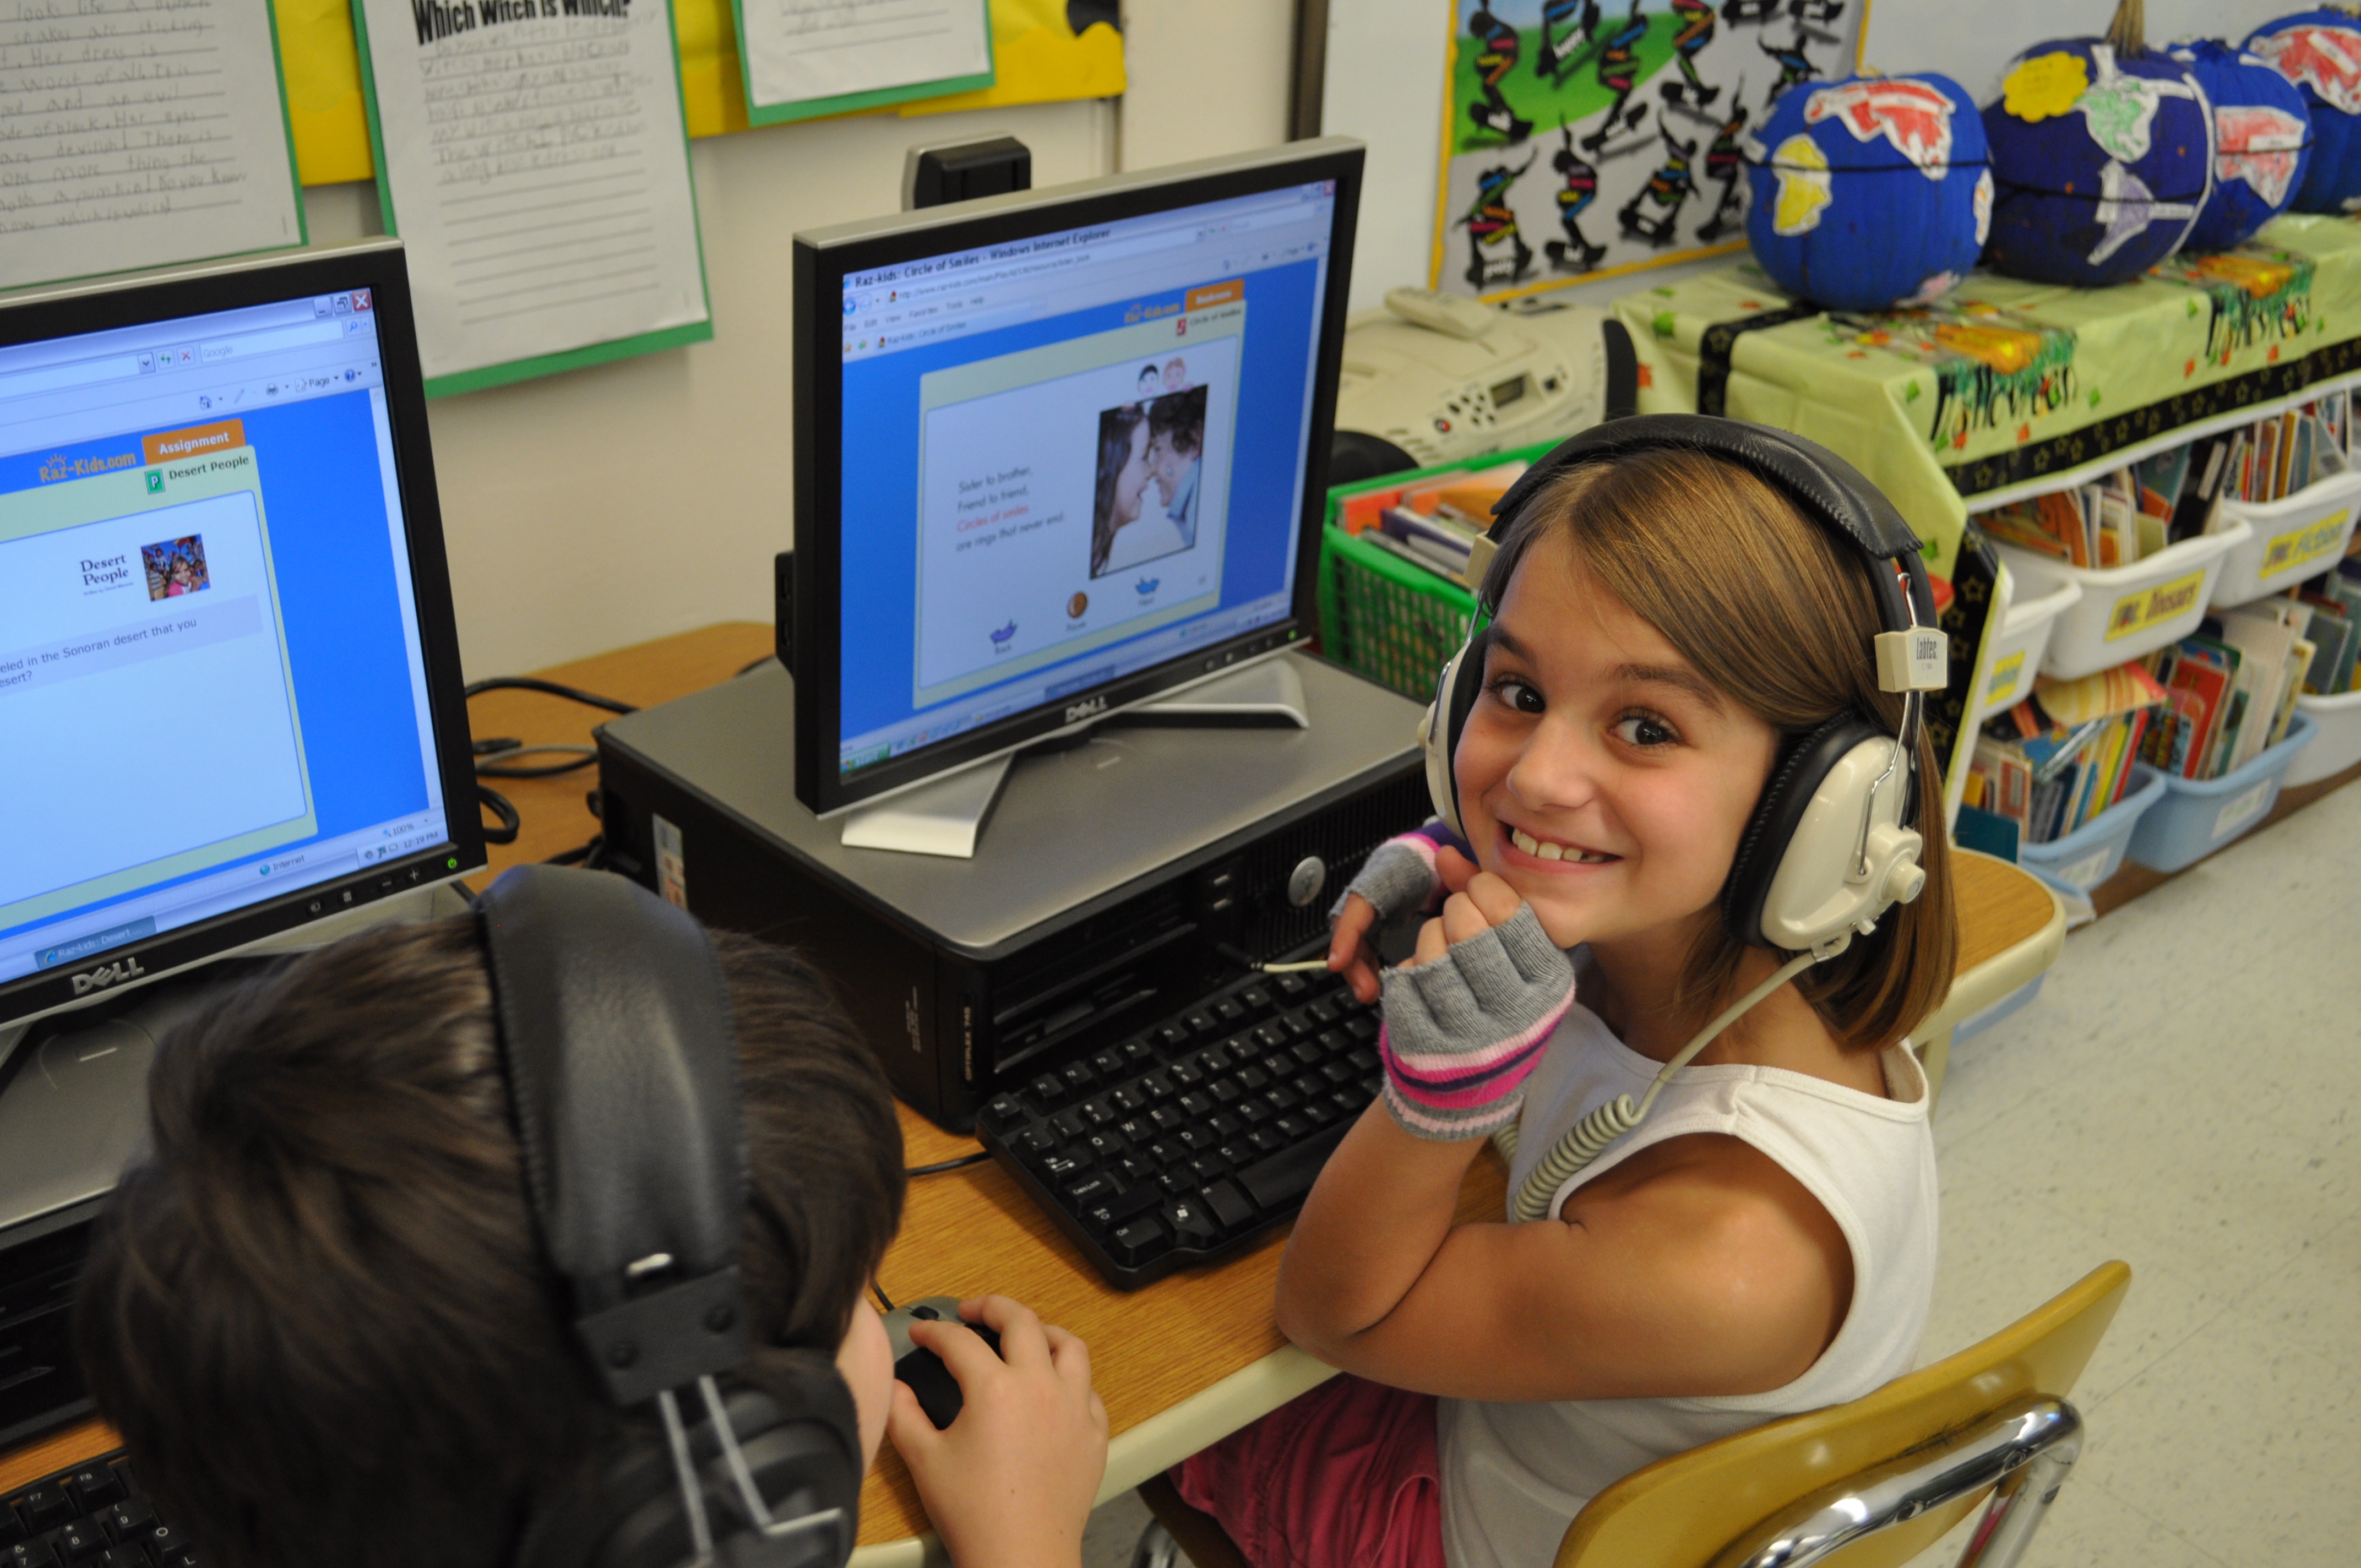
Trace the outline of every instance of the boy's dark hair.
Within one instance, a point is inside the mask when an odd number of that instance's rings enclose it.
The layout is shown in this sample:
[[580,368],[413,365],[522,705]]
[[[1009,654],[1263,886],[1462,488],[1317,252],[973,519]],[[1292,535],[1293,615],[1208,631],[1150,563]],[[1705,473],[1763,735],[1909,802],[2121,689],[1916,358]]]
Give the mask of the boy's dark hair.
[[1176,453],[1196,454],[1202,450],[1208,400],[1208,388],[1200,386],[1158,397],[1148,406],[1151,438],[1161,435]]
[[[476,922],[463,918],[375,930],[330,946],[236,989],[162,1042],[150,1079],[150,1153],[128,1168],[95,1235],[76,1307],[76,1343],[101,1412],[115,1423],[162,1515],[232,1568],[333,1561],[357,1568],[504,1563],[535,1500],[588,1481],[621,1420],[577,1347],[566,1288],[538,1251],[498,1055],[489,984]],[[739,1035],[752,1192],[740,1258],[756,1345],[833,1351],[900,1218],[904,1184],[901,1135],[880,1068],[815,972],[792,953],[714,932]],[[767,1349],[758,1349],[743,1374],[762,1385]]]

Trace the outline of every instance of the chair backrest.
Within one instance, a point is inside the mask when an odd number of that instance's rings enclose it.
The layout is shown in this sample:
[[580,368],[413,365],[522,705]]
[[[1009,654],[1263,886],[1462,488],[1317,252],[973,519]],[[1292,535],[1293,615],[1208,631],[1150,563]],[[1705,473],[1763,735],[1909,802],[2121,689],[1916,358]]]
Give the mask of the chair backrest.
[[[2006,1329],[1949,1357],[1894,1380],[1856,1401],[1770,1423],[1671,1457],[1628,1475],[1598,1495],[1571,1523],[1555,1559],[1555,1568],[1703,1568],[1741,1534],[1813,1494],[1947,1436],[2026,1396],[2067,1397],[2107,1329],[2131,1280],[2129,1266],[2114,1260]],[[1830,1560],[1848,1568],[1894,1568],[1925,1550],[1989,1494],[1987,1489],[1856,1543]]]

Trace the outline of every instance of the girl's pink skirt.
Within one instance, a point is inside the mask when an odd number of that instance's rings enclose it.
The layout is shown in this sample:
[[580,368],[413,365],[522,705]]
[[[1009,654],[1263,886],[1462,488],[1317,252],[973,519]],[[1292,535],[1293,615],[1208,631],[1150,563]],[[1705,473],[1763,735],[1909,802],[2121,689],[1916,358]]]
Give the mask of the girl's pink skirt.
[[1216,1519],[1255,1568],[1445,1568],[1441,1526],[1441,1500],[1434,1398],[1341,1375],[1182,1463],[1170,1475],[1182,1499]]

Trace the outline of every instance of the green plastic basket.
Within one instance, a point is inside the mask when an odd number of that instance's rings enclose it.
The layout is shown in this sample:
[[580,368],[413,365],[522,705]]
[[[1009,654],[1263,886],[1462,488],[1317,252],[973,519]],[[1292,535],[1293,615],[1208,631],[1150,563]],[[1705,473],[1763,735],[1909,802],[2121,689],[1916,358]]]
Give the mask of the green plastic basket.
[[1553,448],[1547,443],[1333,488],[1329,493],[1317,588],[1323,652],[1420,702],[1431,698],[1442,666],[1466,638],[1475,616],[1476,598],[1472,590],[1346,532],[1337,521],[1345,499],[1373,490],[1399,488],[1435,476],[1488,468],[1516,458],[1533,460]]

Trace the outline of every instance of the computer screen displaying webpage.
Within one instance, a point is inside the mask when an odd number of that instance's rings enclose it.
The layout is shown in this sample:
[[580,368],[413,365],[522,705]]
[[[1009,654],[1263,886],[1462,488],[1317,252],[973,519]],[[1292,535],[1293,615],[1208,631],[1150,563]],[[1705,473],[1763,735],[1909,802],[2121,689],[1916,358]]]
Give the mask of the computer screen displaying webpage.
[[1324,181],[850,274],[843,289],[840,777],[1283,620],[1290,612],[1335,192]]
[[445,840],[444,808],[370,297],[361,290],[0,349],[0,734],[7,738],[10,809],[0,817],[0,981],[65,965]]

